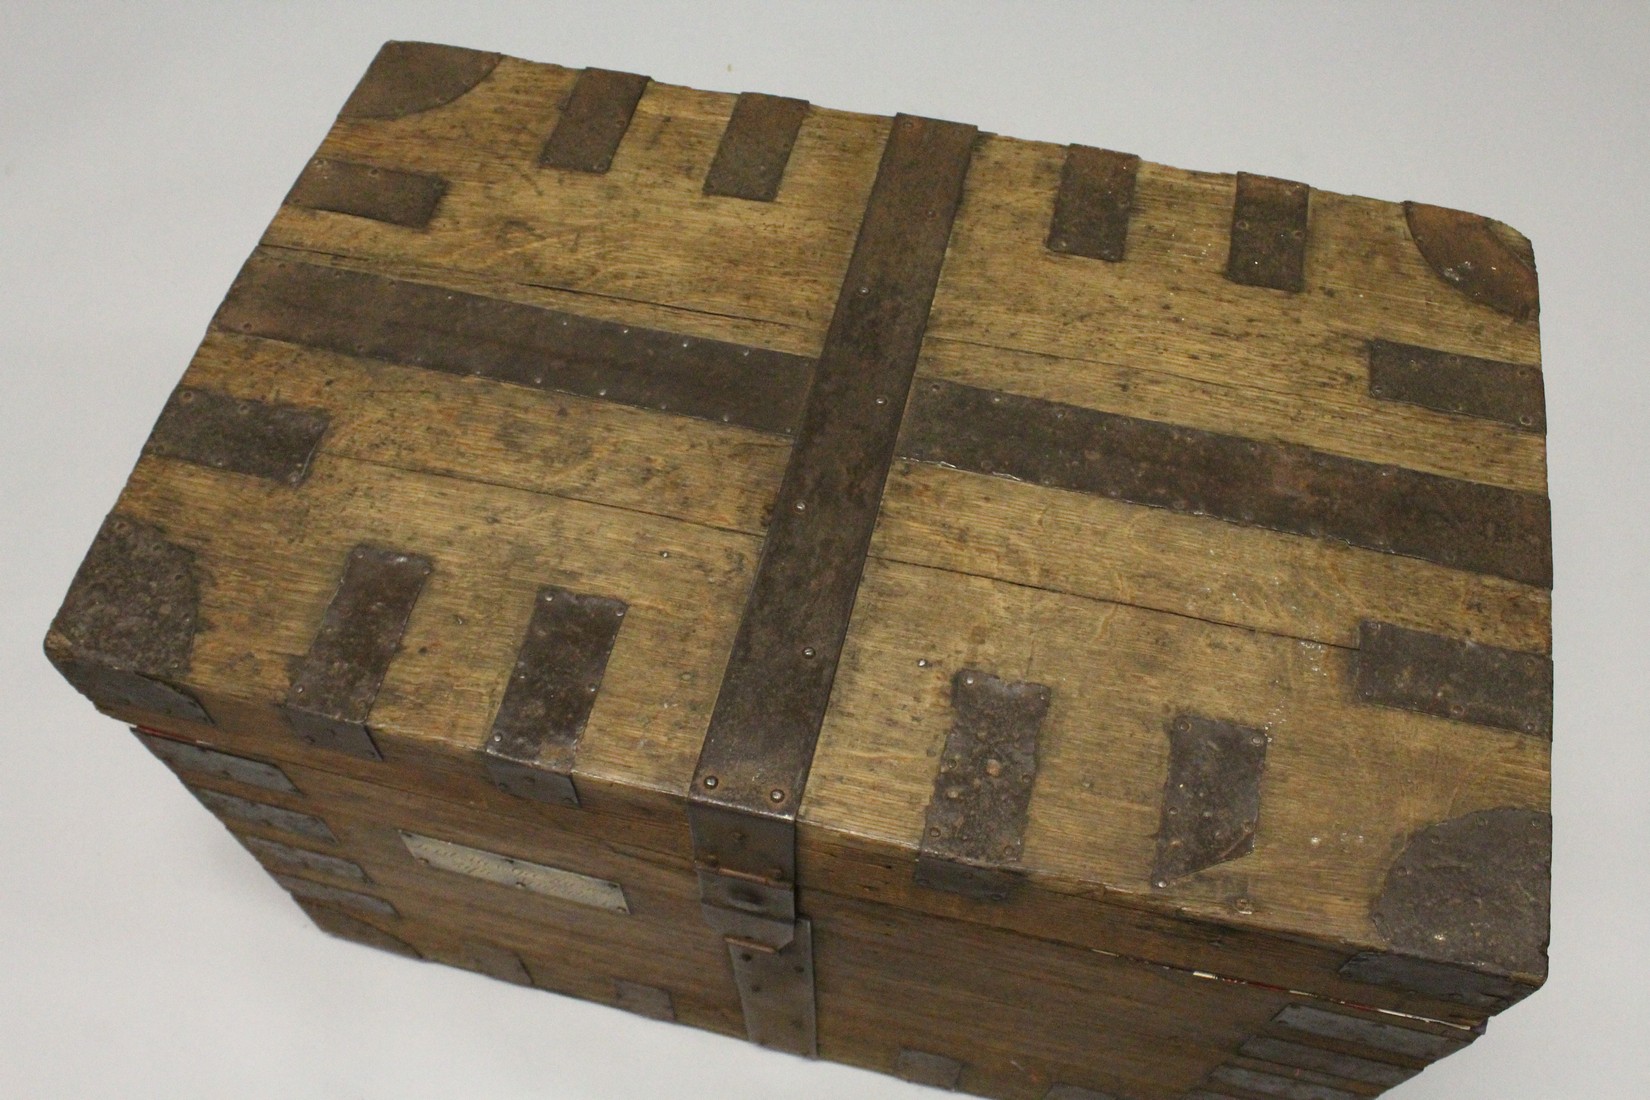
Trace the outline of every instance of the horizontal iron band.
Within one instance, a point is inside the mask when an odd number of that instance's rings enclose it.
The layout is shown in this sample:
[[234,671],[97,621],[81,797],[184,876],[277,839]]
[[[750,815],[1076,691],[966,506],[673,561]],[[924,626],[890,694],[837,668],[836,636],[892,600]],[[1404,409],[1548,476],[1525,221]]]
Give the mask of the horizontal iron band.
[[1354,658],[1354,688],[1359,701],[1506,729],[1549,739],[1553,736],[1553,665],[1551,657],[1442,636],[1375,621],[1360,623],[1360,642]]
[[146,453],[230,472],[263,478],[296,487],[304,481],[329,422],[324,411],[240,398],[207,390],[180,386],[170,397],[145,446]]
[[938,380],[917,384],[899,449],[901,457],[1294,534],[1324,538],[1545,587],[1551,587],[1550,510],[1544,495],[1347,458],[1292,443],[1268,443]]
[[516,303],[409,281],[257,254],[247,263],[214,321],[219,329],[403,365],[568,393],[777,433],[791,433],[799,422],[813,368],[806,357],[603,321],[533,305]]
[[1543,433],[1545,429],[1543,376],[1540,367],[1449,353],[1434,349],[1377,339],[1368,342],[1369,393],[1374,398],[1412,404],[1441,412],[1490,420],[1524,431]]
[[437,176],[316,156],[299,177],[285,199],[287,204],[314,210],[337,213],[417,229],[427,227],[447,189],[447,181]]

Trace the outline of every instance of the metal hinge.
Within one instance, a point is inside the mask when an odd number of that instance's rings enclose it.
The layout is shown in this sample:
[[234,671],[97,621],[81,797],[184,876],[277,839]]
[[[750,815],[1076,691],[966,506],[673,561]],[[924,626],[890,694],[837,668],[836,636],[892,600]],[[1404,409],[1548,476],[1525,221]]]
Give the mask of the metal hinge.
[[764,828],[765,820],[736,816],[701,803],[691,806],[703,918],[725,941],[750,1040],[758,1045],[808,1057],[818,1057],[811,923],[797,916],[794,867],[794,823],[782,821],[777,829]]

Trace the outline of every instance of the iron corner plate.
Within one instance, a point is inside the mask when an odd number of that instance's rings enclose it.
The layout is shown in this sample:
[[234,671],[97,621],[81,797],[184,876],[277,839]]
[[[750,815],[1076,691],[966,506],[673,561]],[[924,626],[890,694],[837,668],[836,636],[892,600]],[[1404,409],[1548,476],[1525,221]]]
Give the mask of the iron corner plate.
[[44,642],[46,655],[70,683],[103,709],[136,709],[172,718],[208,723],[212,720],[193,693],[185,687],[199,616],[201,573],[194,551],[169,540],[159,527],[114,513],[105,520],[77,572]]

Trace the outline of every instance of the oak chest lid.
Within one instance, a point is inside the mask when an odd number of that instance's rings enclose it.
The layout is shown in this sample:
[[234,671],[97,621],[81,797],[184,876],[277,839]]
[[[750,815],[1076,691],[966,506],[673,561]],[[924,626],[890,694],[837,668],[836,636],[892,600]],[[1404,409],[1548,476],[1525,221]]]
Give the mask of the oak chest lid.
[[501,796],[638,823],[643,844],[691,859],[746,935],[795,915],[797,889],[861,897],[1230,977],[1471,1022],[1521,996],[1545,976],[1551,702],[1549,533],[1535,275],[1528,242],[1500,223],[1434,206],[1348,197],[1265,176],[1182,172],[1102,149],[1019,141],[936,120],[850,115],[779,97],[712,93],[444,47],[392,42],[373,64],[231,289],[53,627],[47,647],[68,678],[108,710],[256,728],[401,775],[491,782]]

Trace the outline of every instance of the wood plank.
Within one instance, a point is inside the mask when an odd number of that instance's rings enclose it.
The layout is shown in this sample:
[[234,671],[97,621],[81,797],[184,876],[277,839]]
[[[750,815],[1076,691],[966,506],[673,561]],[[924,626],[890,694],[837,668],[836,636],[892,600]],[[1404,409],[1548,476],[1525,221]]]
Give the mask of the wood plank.
[[396,119],[340,118],[323,144],[319,155],[439,176],[449,187],[429,228],[416,232],[333,213],[284,206],[264,240],[269,244],[385,261],[427,264],[516,282],[773,322],[796,330],[807,354],[816,354],[835,301],[890,119],[815,109],[805,118],[791,153],[782,190],[771,204],[728,203],[702,193],[702,184],[733,110],[736,97],[653,83],[645,91],[608,171],[598,174],[539,168],[536,160],[577,72],[505,58],[476,88],[443,107]]
[[890,477],[873,549],[876,556],[1274,633],[1329,646],[1356,647],[1361,619],[1372,619],[1539,654],[1551,651],[1551,593],[1537,587],[1317,539],[1237,526],[1216,520],[917,463],[899,463]]
[[487,272],[456,269],[442,264],[438,257],[427,261],[404,257],[359,256],[301,248],[277,246],[266,241],[259,246],[259,255],[382,275],[447,287],[508,302],[539,306],[598,319],[682,334],[690,337],[723,340],[795,355],[816,355],[820,341],[798,327],[780,322],[704,311],[687,306],[654,303],[521,282]]
[[365,542],[405,547],[429,557],[435,566],[408,624],[401,652],[390,665],[369,721],[386,759],[418,746],[472,766],[489,730],[539,588],[548,583],[623,599],[630,607],[579,748],[575,776],[614,788],[679,794],[690,776],[757,553],[755,538],[614,508],[404,471],[323,454],[301,494],[163,459],[144,459],[122,498],[119,511],[165,525],[170,537],[194,550],[208,575],[188,682],[223,723],[227,699],[270,711],[259,721],[242,709],[232,719],[281,740],[273,706],[286,695],[289,662],[307,651],[350,547]]
[[[1476,810],[1502,806],[1547,808],[1550,744],[1538,738],[1356,703],[1345,653],[1311,643],[938,570],[875,560],[869,565],[802,812],[808,825],[865,843],[886,844],[914,864],[938,754],[951,724],[948,680],[961,667],[1050,686],[1052,698],[1042,730],[1023,864],[1039,889],[1137,905],[1198,920],[1350,950],[1383,946],[1369,916],[1392,856],[1415,829]],[[1159,890],[1150,881],[1168,751],[1167,723],[1180,712],[1224,719],[1263,731],[1269,739],[1254,852]],[[917,887],[907,886],[898,903],[920,906]]]
[[1544,490],[1544,440],[1516,428],[1379,400],[1368,393],[1366,341],[1380,338],[1518,363],[1539,364],[1538,330],[1468,300],[1438,278],[1413,245],[1399,204],[1314,191],[1306,251],[1306,291],[1290,295],[1231,283],[1224,277],[1235,183],[1231,177],[1142,164],[1134,196],[1127,261],[1099,265],[1048,250],[1043,243],[1065,153],[1064,147],[992,137],[978,151],[946,270],[936,297],[921,374],[1168,422],[1299,443],[1339,454],[1515,488]]
[[714,957],[680,956],[668,930],[637,927],[638,934],[616,939],[558,927],[541,921],[527,922],[481,908],[456,920],[451,900],[402,884],[380,890],[395,904],[400,916],[390,918],[341,910],[404,941],[429,960],[464,969],[475,969],[476,947],[509,952],[521,961],[535,988],[623,1009],[619,983],[623,981],[668,992],[677,1021],[737,1039],[744,1033],[737,1000],[697,977]]
[[319,451],[360,461],[543,493],[759,535],[765,506],[778,484],[789,450],[786,440],[768,433],[635,409],[595,399],[543,392],[218,332],[209,334],[186,374],[187,384],[235,396],[323,409],[332,422]]

